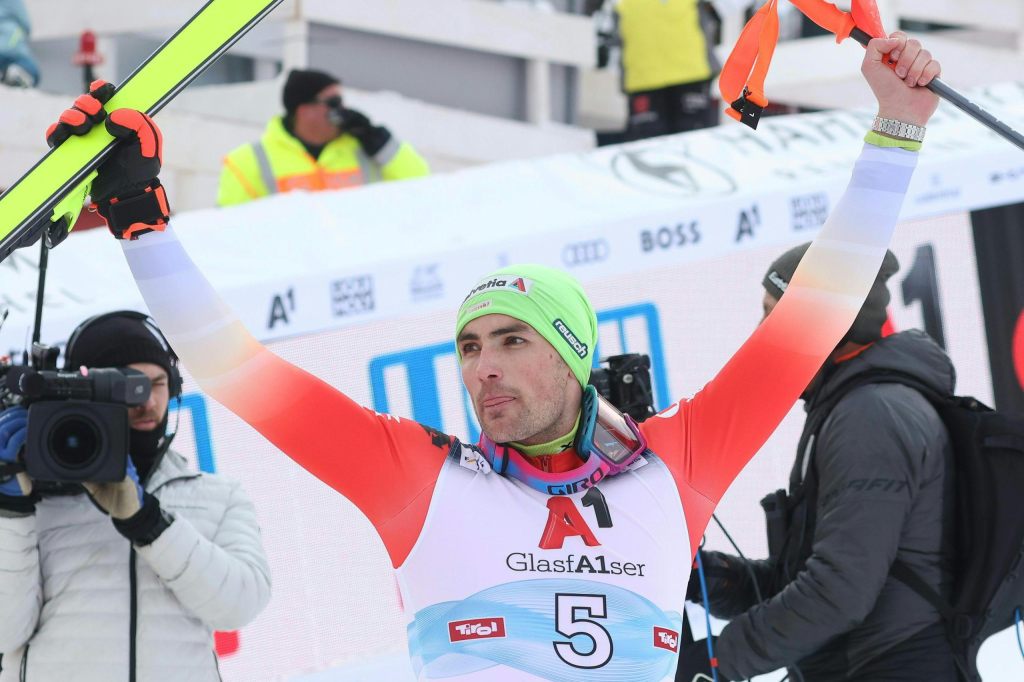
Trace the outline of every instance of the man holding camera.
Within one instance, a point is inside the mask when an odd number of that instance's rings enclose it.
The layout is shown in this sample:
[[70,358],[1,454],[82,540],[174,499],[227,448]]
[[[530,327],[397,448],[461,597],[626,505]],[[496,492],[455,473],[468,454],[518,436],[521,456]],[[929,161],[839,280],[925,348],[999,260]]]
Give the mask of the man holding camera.
[[340,80],[324,72],[313,70],[291,70],[283,90],[284,117],[272,117],[259,141],[237,147],[224,158],[218,193],[218,204],[225,207],[274,194],[298,190],[313,191],[357,187],[374,182],[406,179],[428,175],[429,171],[426,161],[408,143],[397,140],[386,127],[374,125],[363,113],[344,106]]
[[[65,369],[120,367],[140,371],[152,382],[149,399],[128,410],[130,456],[125,477],[119,482],[35,482],[22,472],[0,484],[0,680],[172,681],[220,680],[212,631],[237,629],[254,619],[270,599],[270,578],[254,508],[239,485],[219,476],[190,471],[183,456],[168,448],[173,435],[166,435],[169,399],[180,396],[181,382],[176,356],[152,321],[140,313],[121,311],[89,319],[72,334],[66,352]],[[0,413],[0,461],[8,464],[40,457],[40,453],[24,450],[30,412],[20,405]]]

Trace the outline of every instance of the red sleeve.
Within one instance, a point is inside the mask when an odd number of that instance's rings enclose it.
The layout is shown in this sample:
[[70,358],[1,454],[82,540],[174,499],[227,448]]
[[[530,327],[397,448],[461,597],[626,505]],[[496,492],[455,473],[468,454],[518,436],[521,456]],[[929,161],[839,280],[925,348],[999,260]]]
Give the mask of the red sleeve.
[[436,479],[455,439],[414,421],[372,411],[357,404],[341,392],[312,375],[267,352],[266,358],[274,368],[263,377],[274,376],[273,383],[292,397],[287,407],[264,415],[238,413],[277,447],[318,478],[353,502],[371,521],[382,538],[395,566],[401,565],[421,531]]
[[682,498],[693,549],[699,541],[715,507],[738,474],[767,440],[815,375],[834,343],[823,342],[818,356],[802,352],[787,340],[787,330],[799,328],[796,323],[805,317],[797,305],[785,306],[785,297],[710,383],[689,400],[683,400],[644,422],[643,429],[651,448],[666,464],[673,473]]

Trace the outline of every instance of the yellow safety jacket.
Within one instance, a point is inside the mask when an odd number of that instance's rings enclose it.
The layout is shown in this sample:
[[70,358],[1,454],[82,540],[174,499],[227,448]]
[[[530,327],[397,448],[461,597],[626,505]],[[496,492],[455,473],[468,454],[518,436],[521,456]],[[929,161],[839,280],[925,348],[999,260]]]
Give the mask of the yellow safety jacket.
[[618,19],[618,29],[622,44],[623,87],[626,93],[631,93],[708,80],[714,75],[709,58],[707,41],[700,22],[697,0],[620,0],[616,8]]
[[233,150],[224,158],[218,192],[218,205],[228,206],[275,194],[299,189],[311,191],[349,188],[383,180],[397,180],[429,175],[428,163],[408,144],[393,138],[372,159],[363,151],[358,141],[350,135],[343,134],[326,145],[317,159],[313,158],[298,139],[288,132],[281,117],[271,119],[259,141],[241,146]]

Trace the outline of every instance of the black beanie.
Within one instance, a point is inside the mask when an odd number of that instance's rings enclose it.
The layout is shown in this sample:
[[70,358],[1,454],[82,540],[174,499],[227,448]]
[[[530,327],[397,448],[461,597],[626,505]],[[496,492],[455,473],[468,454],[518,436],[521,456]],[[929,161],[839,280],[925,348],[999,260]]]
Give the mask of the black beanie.
[[[888,279],[899,270],[899,262],[891,251],[887,250],[878,274],[857,317],[843,340],[861,344],[871,343],[881,338],[881,330],[887,318],[887,307],[890,301],[890,295],[887,285]],[[784,253],[771,264],[762,283],[769,294],[777,300],[781,298],[799,263],[810,245],[809,242],[793,248]]]
[[79,367],[122,367],[133,363],[146,362],[158,365],[171,375],[171,355],[156,334],[143,320],[124,316],[113,316],[90,323],[72,342],[69,355],[65,358],[65,370],[77,371]]
[[340,83],[338,79],[324,72],[313,70],[303,70],[293,69],[289,73],[284,86],[282,99],[285,110],[288,115],[292,115],[299,105],[313,102],[321,91],[328,86]]

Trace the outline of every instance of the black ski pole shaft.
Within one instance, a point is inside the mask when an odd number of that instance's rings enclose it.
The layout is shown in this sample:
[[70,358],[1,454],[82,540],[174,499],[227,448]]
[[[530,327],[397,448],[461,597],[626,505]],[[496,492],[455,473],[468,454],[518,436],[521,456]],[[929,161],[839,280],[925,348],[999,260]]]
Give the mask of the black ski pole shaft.
[[[962,95],[939,79],[935,77],[926,87],[941,98],[949,102],[962,111],[1019,148],[1024,150],[1024,136],[983,109]],[[869,34],[858,28],[854,28],[849,35],[865,47],[872,38]]]
[[37,289],[35,315],[32,342],[34,344],[40,342],[41,330],[41,322],[45,290],[45,284],[48,261],[48,246],[45,232],[40,239],[39,273]]

